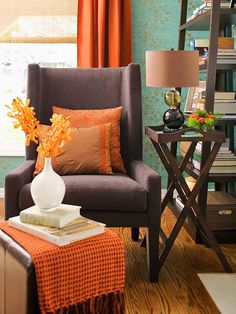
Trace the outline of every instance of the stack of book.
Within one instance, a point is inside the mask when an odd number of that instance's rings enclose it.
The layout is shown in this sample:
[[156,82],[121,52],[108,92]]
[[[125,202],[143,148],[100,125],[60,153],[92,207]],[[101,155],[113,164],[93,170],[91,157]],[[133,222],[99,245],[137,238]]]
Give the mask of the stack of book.
[[[212,1],[207,0],[209,1],[202,1],[205,3],[203,3],[199,6],[193,10],[192,15],[187,18],[187,22],[193,19],[197,16],[206,12],[211,8],[212,2]],[[230,8],[230,4],[229,1],[225,0],[221,0],[220,7],[223,8]]]
[[236,105],[235,92],[223,92],[217,91],[215,92],[214,107],[214,111],[215,113],[230,114],[236,114]]
[[105,224],[88,219],[80,215],[80,206],[76,206],[65,204],[61,204],[59,208],[52,211],[41,211],[36,205],[24,210],[20,212],[20,215],[9,219],[9,223],[12,227],[40,238],[60,246],[66,245],[79,240],[103,233],[105,230]]
[[[227,139],[225,143],[223,143],[209,172],[210,173],[236,173],[236,157],[234,153],[229,149],[229,139]],[[198,142],[195,149],[192,160],[192,164],[195,169],[200,170],[201,165],[202,149],[202,142]]]
[[[219,91],[215,91],[214,102],[214,112],[226,115],[230,114],[231,115],[235,115],[236,113],[236,101],[235,96],[236,96],[235,92],[230,92],[224,91],[226,92]],[[204,100],[205,98],[205,90],[203,90],[202,92],[201,90],[200,96],[201,100]]]
[[218,49],[217,54],[217,63],[220,64],[235,64],[236,62],[236,49]]
[[[230,37],[219,37],[218,40],[217,61],[218,64],[235,64],[236,62],[236,49],[234,49],[234,38]],[[199,52],[199,65],[203,65],[207,63],[208,58],[208,54],[209,40],[207,39],[196,39],[191,41],[190,42],[190,48],[193,50],[198,50]]]

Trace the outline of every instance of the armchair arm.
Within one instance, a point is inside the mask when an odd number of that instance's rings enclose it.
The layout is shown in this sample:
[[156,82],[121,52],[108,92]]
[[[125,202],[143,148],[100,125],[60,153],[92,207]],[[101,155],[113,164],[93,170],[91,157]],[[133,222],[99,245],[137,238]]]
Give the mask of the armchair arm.
[[5,177],[5,219],[9,219],[9,218],[14,216],[19,215],[20,210],[19,207],[19,192],[22,187],[26,184],[31,182],[33,178],[33,174],[35,166],[35,160],[26,160],[19,166]]
[[148,216],[152,221],[154,217],[158,218],[155,220],[151,222],[158,225],[158,220],[160,215],[161,207],[161,176],[151,168],[142,161],[140,160],[135,160],[130,163],[130,176],[136,181],[147,191],[148,195]]

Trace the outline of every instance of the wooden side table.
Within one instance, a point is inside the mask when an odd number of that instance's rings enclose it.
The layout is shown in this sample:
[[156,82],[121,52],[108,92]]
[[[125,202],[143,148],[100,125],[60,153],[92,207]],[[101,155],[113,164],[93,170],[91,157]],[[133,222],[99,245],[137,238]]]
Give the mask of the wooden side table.
[[[219,245],[210,229],[202,212],[196,200],[196,198],[201,190],[207,179],[209,171],[216,156],[223,142],[225,142],[225,133],[220,131],[214,130],[205,131],[188,128],[184,128],[172,133],[163,133],[164,125],[158,126],[149,126],[145,128],[145,134],[149,137],[169,176],[168,189],[166,194],[162,202],[162,214],[169,201],[173,200],[173,191],[176,189],[184,206],[170,235],[168,239],[161,228],[160,233],[165,243],[164,250],[159,258],[158,269],[158,273],[163,265],[178,234],[184,223],[187,216],[191,217],[195,226],[201,230],[208,245],[214,250],[223,266],[226,272],[233,272]],[[192,191],[189,188],[184,178],[183,174],[189,161],[193,154],[196,145],[200,140],[206,148],[207,152],[206,156],[202,159],[202,164],[199,176]],[[191,142],[184,158],[180,161],[177,160],[176,155],[177,143],[181,141]]]

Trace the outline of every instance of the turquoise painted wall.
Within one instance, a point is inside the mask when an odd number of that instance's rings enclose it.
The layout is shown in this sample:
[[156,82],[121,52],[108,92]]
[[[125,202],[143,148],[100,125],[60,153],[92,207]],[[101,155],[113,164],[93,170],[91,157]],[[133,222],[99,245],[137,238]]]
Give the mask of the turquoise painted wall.
[[[168,50],[171,48],[177,48],[178,38],[178,27],[180,11],[180,0],[174,0],[169,1],[165,0],[132,0],[133,9],[133,13],[132,17],[133,21],[133,62],[141,64],[142,84],[143,112],[143,126],[148,125],[154,125],[162,123],[162,114],[167,108],[163,100],[163,94],[165,90],[156,88],[145,87],[145,50]],[[144,134],[144,160],[153,168],[162,174],[163,180],[163,187],[165,187],[166,178],[166,174],[158,158],[150,141],[149,141]],[[19,157],[0,157],[0,187],[4,187],[4,175],[13,169],[22,162],[23,158]],[[201,0],[191,0],[189,6],[190,13],[197,5],[201,4]],[[190,40],[192,36],[191,32],[187,32],[187,38]],[[203,32],[199,37],[195,32],[194,36],[199,38],[203,36]]]
[[1,189],[4,185],[4,179],[5,175],[17,167],[24,159],[24,157],[0,157],[0,187]]
[[[145,71],[145,50],[169,50],[172,48],[177,49],[178,43],[178,33],[180,14],[180,1],[176,0],[169,1],[157,0],[133,0],[133,62],[141,64],[142,86],[143,120],[143,126],[148,125],[153,125],[162,124],[162,116],[167,107],[163,99],[163,95],[166,90],[158,88],[145,87],[145,83],[146,78]],[[166,173],[162,165],[157,156],[153,146],[149,139],[144,134],[144,161],[148,164],[162,175],[162,182],[163,188],[166,187]],[[197,0],[189,2],[189,11],[191,11],[202,2]],[[192,34],[188,31],[186,35],[188,40],[192,40]]]

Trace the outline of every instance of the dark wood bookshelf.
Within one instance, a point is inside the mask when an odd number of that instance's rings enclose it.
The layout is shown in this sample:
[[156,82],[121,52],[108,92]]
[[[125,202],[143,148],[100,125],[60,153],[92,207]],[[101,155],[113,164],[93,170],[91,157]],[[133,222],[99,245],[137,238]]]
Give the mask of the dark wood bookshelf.
[[[232,37],[232,25],[236,23],[236,8],[220,8],[220,0],[213,0],[210,9],[186,22],[189,0],[181,0],[179,35],[178,49],[184,51],[187,31],[209,31],[209,37],[208,58],[207,63],[199,66],[199,71],[206,71],[206,84],[205,109],[210,112],[214,112],[214,95],[216,86],[223,91],[231,91],[232,87],[233,73],[236,69],[236,64],[221,64],[217,62],[218,37]],[[208,183],[210,182],[215,184],[216,189],[224,189],[232,191],[231,185],[236,181],[236,173],[209,173],[207,182],[203,186],[200,193],[201,197],[199,204],[204,215],[206,217],[208,213],[207,201],[208,189]],[[234,128],[236,124],[236,116],[230,115],[230,117],[225,116],[219,119],[217,123],[216,128],[225,132],[230,139],[230,149],[234,150]],[[219,229],[214,231],[219,241],[225,243],[236,243],[236,228],[229,230],[224,230],[223,224]],[[201,232],[190,223],[186,229],[196,242],[202,243]],[[196,180],[199,175],[199,171],[193,168],[190,162],[186,168],[186,172]],[[209,148],[205,145],[202,149],[202,163],[206,159]],[[221,207],[223,208],[228,206],[222,202]],[[234,189],[233,193],[236,194]]]

